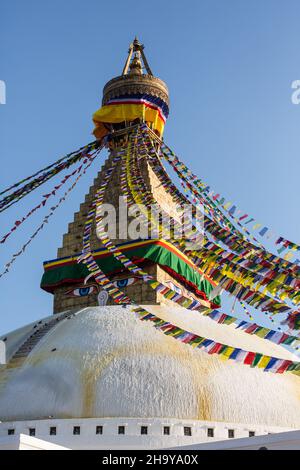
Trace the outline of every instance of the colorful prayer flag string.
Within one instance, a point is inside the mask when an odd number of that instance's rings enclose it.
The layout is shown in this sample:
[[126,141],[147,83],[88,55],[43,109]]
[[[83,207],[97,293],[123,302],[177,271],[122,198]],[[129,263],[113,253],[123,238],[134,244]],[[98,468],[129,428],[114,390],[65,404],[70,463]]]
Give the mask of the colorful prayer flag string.
[[44,218],[42,222],[39,226],[22,247],[19,251],[12,256],[8,263],[6,263],[4,271],[0,273],[0,278],[9,272],[11,267],[16,260],[20,255],[24,253],[27,247],[48,222],[49,218],[53,215],[56,210],[65,200],[68,195],[75,187],[80,178],[85,174],[87,170],[91,165],[98,153],[98,152],[90,159],[88,163],[83,170],[79,173],[77,177],[73,183],[59,200],[57,204],[53,206],[48,214]]
[[[166,334],[180,341],[195,347],[203,349],[210,354],[221,354],[228,359],[232,359],[252,367],[259,367],[263,370],[275,373],[282,373],[288,371],[299,373],[300,366],[299,363],[263,355],[261,354],[243,350],[222,344],[181,329],[174,325],[152,314],[140,306],[132,310],[143,320],[152,321],[157,329]],[[94,202],[87,216],[84,232],[82,257],[81,255],[79,262],[83,262],[94,276],[96,282],[106,290],[116,303],[125,303],[132,304],[131,299],[112,283],[106,275],[100,270],[93,257],[91,249],[90,240],[93,218],[95,215],[96,205]],[[104,193],[111,176],[113,168],[107,171],[103,183],[97,192],[98,204],[103,200]]]
[[290,252],[300,251],[300,245],[293,242],[281,236],[277,237],[269,227],[264,225],[257,221],[247,213],[241,211],[237,206],[237,205],[225,200],[219,193],[212,190],[210,186],[190,171],[187,167],[174,153],[165,143],[163,143],[164,153],[173,157],[173,161],[177,167],[187,175],[192,183],[204,196],[208,200],[212,203],[221,207],[236,224],[243,229],[243,231],[249,235],[251,235],[246,226],[252,225],[252,230],[258,231],[259,235],[262,237],[266,237],[274,240],[276,245],[281,245],[277,250],[278,254],[279,254],[288,249],[292,251]]
[[[275,312],[284,311],[288,311],[291,309],[289,306],[267,297],[257,291],[257,286],[252,292],[245,284],[242,290],[239,286],[239,292],[240,298],[257,307],[263,306],[263,310],[267,310]],[[214,268],[213,270],[208,271],[211,267],[211,259],[208,259],[209,253],[206,249],[206,253],[202,260],[202,264],[196,263],[202,270],[219,283],[223,282],[222,288],[223,287],[231,293],[237,288],[236,280],[241,281],[242,279],[239,272],[242,268],[238,266],[236,272],[226,271],[223,274]],[[176,192],[172,183],[169,183],[168,187],[172,186],[172,191],[176,196],[176,201],[180,200],[180,193]],[[160,165],[156,164],[155,171],[158,177],[162,176],[156,172]],[[299,292],[294,292],[295,299],[299,298]],[[223,264],[227,262],[225,258],[219,257]],[[166,189],[167,187],[161,177],[160,180]],[[272,286],[273,290],[276,283],[273,278]],[[256,275],[255,284],[260,276]],[[248,283],[251,278],[250,273],[248,276]],[[135,192],[138,196],[140,192],[133,191],[133,195]],[[218,275],[218,278],[212,276],[212,272],[214,276]],[[238,279],[235,277],[238,273]],[[294,289],[288,288],[289,291]],[[148,162],[152,162],[150,158]],[[222,267],[223,271],[226,268]],[[196,260],[194,257],[194,263]],[[281,284],[279,288],[282,288]],[[142,178],[140,178],[141,182]]]
[[42,201],[28,212],[26,215],[16,221],[13,226],[8,233],[3,236],[0,240],[0,244],[5,243],[7,239],[11,236],[12,233],[16,230],[35,212],[39,209],[45,206],[51,196],[55,196],[57,191],[68,181],[68,179],[81,172],[82,166],[86,164],[88,160],[92,158],[95,153],[99,153],[100,149],[90,154],[85,153],[85,158],[79,167],[75,169],[72,173],[65,175],[61,182],[56,185],[49,193],[44,195]]
[[[48,167],[46,167],[46,171],[41,170],[35,174],[39,177],[37,177],[12,193],[3,198],[0,202],[0,212],[6,210],[12,205],[21,200],[21,199],[60,172],[68,168],[75,163],[84,158],[86,154],[94,150],[97,150],[101,144],[96,141],[87,145],[75,152],[72,152],[68,158],[68,156],[64,157]],[[2,192],[3,194],[13,188],[17,187],[23,182],[29,181],[32,177],[28,177],[23,180],[13,185]]]

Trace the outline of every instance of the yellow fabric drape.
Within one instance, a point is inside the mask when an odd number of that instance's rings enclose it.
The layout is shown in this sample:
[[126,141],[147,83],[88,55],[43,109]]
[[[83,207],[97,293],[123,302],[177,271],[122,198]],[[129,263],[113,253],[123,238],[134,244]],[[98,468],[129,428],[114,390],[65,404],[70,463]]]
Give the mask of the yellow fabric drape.
[[103,123],[118,123],[126,121],[132,121],[139,118],[145,122],[149,122],[153,124],[153,128],[158,131],[161,136],[164,129],[164,121],[160,114],[159,110],[148,107],[146,104],[141,103],[139,104],[117,104],[105,105],[95,112],[93,116],[93,120],[95,124],[95,128],[94,133],[97,138],[103,137],[108,132]]

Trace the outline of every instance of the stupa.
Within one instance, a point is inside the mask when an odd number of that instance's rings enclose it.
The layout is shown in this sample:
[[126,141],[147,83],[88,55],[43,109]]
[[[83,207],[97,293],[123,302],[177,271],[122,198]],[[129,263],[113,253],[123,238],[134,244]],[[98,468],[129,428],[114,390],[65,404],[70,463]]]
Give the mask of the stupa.
[[[194,254],[205,252],[188,243],[199,239],[195,225],[196,215],[189,216],[187,230],[181,237],[175,236],[183,222],[182,204],[189,201],[168,178],[163,161],[163,132],[169,111],[169,95],[167,86],[161,79],[154,77],[145,56],[143,45],[136,38],[131,45],[122,75],[112,79],[104,86],[102,106],[93,116],[97,144],[108,149],[108,156],[68,229],[56,258],[45,261],[41,287],[54,297],[54,314],[0,337],[6,344],[7,364],[0,366],[0,436],[26,434],[71,449],[150,449],[174,447],[221,439],[244,437],[296,429],[300,426],[300,384],[296,354],[258,334],[250,334],[225,317],[223,322],[215,321],[221,305],[221,285],[211,272],[205,270]],[[103,225],[106,215],[115,217],[109,233]],[[167,213],[171,220],[168,234],[162,218]],[[162,210],[159,216],[149,210],[151,205]],[[149,220],[157,231],[149,236]],[[139,206],[139,224],[136,223],[135,205]],[[274,373],[274,364],[281,373]]]

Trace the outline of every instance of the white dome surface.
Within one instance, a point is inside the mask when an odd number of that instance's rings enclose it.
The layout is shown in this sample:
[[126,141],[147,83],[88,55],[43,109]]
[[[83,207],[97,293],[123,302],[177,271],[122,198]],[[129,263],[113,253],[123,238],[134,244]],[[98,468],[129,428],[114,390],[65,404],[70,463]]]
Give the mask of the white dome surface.
[[[172,418],[269,425],[300,428],[300,378],[290,373],[273,374],[212,355],[184,344],[156,330],[150,322],[138,320],[128,307],[108,306],[82,309],[70,318],[61,320],[40,340],[21,365],[0,369],[0,420],[6,421],[30,419],[61,418],[119,417]],[[235,330],[232,326],[220,325],[206,317],[179,307],[161,306],[147,306],[147,309],[161,317],[197,334],[231,345],[281,358],[297,360],[296,356],[283,348],[263,339]],[[7,335],[7,349],[10,356],[32,332],[32,324]]]

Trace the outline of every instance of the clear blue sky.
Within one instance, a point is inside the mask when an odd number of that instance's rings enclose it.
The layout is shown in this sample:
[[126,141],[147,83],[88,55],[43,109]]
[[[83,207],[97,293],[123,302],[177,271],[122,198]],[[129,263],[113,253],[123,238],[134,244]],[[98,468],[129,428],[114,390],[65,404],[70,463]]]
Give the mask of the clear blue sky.
[[[299,46],[300,42],[300,1],[258,0],[205,0],[134,2],[130,1],[68,0],[61,1],[11,0],[2,2],[0,39],[1,75],[7,86],[7,105],[0,105],[0,144],[1,160],[0,187],[4,188],[93,139],[91,115],[99,107],[103,86],[108,79],[121,73],[129,44],[136,34],[145,45],[149,63],[154,73],[166,81],[170,89],[171,111],[164,138],[193,170],[231,200],[282,235],[299,243],[299,196],[300,107],[291,103],[291,82],[300,78]],[[0,334],[52,313],[52,296],[39,289],[43,260],[54,258],[67,227],[101,164],[99,160],[23,256],[19,258],[8,275],[0,280],[1,298]],[[0,260],[3,264],[23,243],[36,227],[46,209],[26,223],[1,249]],[[44,188],[1,215],[1,235],[45,193]]]

